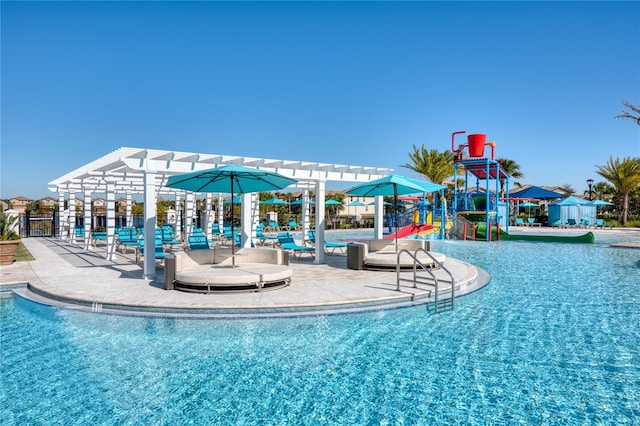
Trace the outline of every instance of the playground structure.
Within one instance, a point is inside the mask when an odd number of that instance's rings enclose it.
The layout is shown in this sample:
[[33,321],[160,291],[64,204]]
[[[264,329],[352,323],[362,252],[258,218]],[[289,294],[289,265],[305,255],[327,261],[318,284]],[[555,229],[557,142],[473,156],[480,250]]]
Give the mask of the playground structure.
[[[510,176],[495,158],[495,141],[487,142],[486,134],[468,134],[466,142],[455,147],[455,136],[463,134],[467,131],[457,131],[452,133],[452,151],[454,155],[454,179],[456,183],[452,208],[453,226],[454,234],[461,239],[482,239],[489,241],[500,238],[503,234],[498,230],[502,228],[508,233],[509,220],[509,210],[508,203],[500,200],[501,185],[503,181],[505,193],[508,194]],[[459,189],[457,179],[460,171],[464,175],[464,186]],[[486,158],[484,154],[487,145],[491,148],[491,158]],[[480,191],[481,182],[484,182],[483,188],[484,192]],[[480,233],[481,228],[486,231]],[[494,191],[489,190],[493,187]]]
[[[455,136],[467,132],[463,131],[452,132],[452,150],[454,154],[454,179],[456,183],[452,208],[453,232],[457,238],[463,239],[491,241],[504,240],[511,241],[515,240],[576,243],[593,243],[595,239],[593,233],[589,232],[579,235],[533,235],[509,234],[509,204],[501,198],[501,191],[504,191],[504,200],[509,200],[509,182],[510,176],[502,167],[499,161],[495,159],[495,142],[486,142],[486,134],[469,134],[466,143],[455,147]],[[459,170],[464,173],[464,188],[458,188],[457,180]],[[491,148],[491,158],[485,158],[484,154],[486,145]],[[475,178],[475,184],[473,188],[469,186],[469,182]],[[482,180],[484,183],[483,192],[479,191]]]

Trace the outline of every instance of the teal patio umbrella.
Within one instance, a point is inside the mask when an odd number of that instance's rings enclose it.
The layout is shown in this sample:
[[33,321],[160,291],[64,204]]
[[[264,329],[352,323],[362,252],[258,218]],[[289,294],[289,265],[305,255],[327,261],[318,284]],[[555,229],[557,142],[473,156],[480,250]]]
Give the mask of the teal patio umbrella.
[[276,197],[271,198],[271,199],[261,202],[261,204],[272,205],[284,205],[288,204],[287,202]]
[[539,207],[539,205],[528,201],[527,201],[519,205],[522,207],[528,208],[528,216],[530,217],[531,208],[534,207]]
[[282,189],[293,184],[297,181],[274,172],[235,165],[226,165],[220,167],[173,176],[169,177],[166,187],[186,190],[194,192],[208,192],[231,193],[232,262],[232,266],[235,267],[235,235],[233,221],[234,194],[240,194],[264,191],[273,191]]
[[397,248],[397,236],[398,214],[397,208],[398,204],[398,195],[405,195],[415,193],[433,192],[445,189],[445,186],[402,176],[396,174],[392,174],[385,177],[366,183],[356,186],[345,193],[349,195],[366,196],[393,196],[394,198],[396,232],[395,236],[396,250]]
[[342,205],[342,203],[341,202],[334,199],[329,199],[325,201],[325,205],[328,206],[333,206]]
[[352,202],[348,204],[347,203],[347,207],[358,207],[365,206],[365,204],[357,200]]

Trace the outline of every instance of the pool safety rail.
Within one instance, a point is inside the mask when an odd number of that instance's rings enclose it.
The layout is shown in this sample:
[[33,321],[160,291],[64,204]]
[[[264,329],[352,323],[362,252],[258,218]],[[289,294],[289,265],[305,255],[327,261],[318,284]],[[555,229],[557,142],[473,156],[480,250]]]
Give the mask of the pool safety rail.
[[[434,298],[433,310],[435,314],[440,310],[451,310],[454,308],[455,290],[455,280],[452,273],[428,251],[420,247],[412,253],[406,249],[400,250],[397,255],[397,264],[396,268],[397,284],[397,291],[400,291],[400,282],[409,282],[413,283],[413,288],[417,288],[417,285],[420,284],[435,287],[433,292]],[[432,270],[437,268],[431,268],[427,266],[418,259],[419,253],[425,253],[433,262],[437,266],[448,275],[449,279],[451,293],[449,297],[444,297],[440,293],[440,284],[444,280],[439,280]],[[413,279],[405,278],[401,277],[400,259],[403,254],[410,256],[413,261]],[[427,276],[418,274],[418,266],[424,272]]]

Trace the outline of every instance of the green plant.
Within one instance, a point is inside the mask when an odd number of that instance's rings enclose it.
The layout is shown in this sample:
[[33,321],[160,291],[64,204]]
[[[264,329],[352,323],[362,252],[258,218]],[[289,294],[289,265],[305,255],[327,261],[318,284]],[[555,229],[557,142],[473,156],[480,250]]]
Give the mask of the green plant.
[[20,240],[21,239],[20,235],[16,231],[17,228],[18,230],[19,218],[17,215],[7,215],[3,210],[0,214],[0,241]]

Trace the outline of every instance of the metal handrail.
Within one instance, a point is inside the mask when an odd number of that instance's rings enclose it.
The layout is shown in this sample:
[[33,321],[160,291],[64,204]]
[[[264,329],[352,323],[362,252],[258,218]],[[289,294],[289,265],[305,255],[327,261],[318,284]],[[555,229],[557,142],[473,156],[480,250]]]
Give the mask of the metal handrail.
[[[431,270],[432,269],[426,267],[418,258],[419,252],[424,252],[436,264],[444,271],[448,274],[451,280],[451,306],[453,309],[455,297],[455,280],[451,272],[429,252],[423,248],[417,248],[414,253],[412,253],[406,249],[400,250],[397,255],[396,271],[397,277],[397,291],[400,291],[400,281],[414,282],[412,287],[417,288],[418,279],[417,274],[417,266],[419,265],[423,270],[429,274],[434,281],[435,287],[435,293],[434,297],[435,309],[437,313],[439,294],[439,280]],[[400,277],[400,258],[403,253],[407,254],[414,260],[413,269],[413,280],[406,279]],[[431,284],[423,281],[424,284]]]

